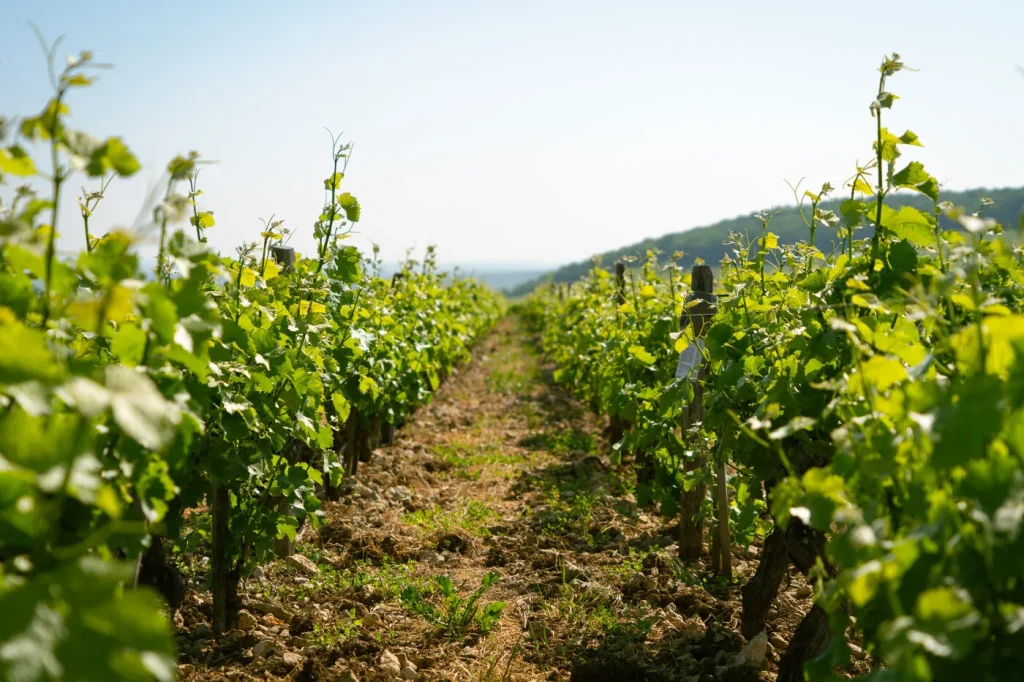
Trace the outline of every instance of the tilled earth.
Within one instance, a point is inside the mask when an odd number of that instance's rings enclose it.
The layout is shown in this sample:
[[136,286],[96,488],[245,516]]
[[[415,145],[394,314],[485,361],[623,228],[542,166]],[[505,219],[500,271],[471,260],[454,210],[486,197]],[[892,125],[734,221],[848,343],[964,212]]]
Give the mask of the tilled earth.
[[[811,590],[798,574],[785,584],[770,614],[765,642],[748,646],[739,634],[739,588],[756,568],[758,547],[733,555],[737,583],[725,586],[700,564],[682,565],[676,558],[675,525],[634,503],[630,467],[609,465],[610,448],[595,417],[549,380],[549,370],[518,319],[510,316],[475,349],[473,360],[449,377],[432,402],[399,431],[395,444],[381,449],[345,485],[342,500],[326,506],[327,522],[318,530],[302,529],[293,555],[257,570],[241,588],[245,607],[238,630],[216,641],[210,635],[211,596],[205,587],[205,562],[187,555],[182,558],[190,589],[176,620],[181,680],[292,680],[304,682],[565,680],[592,682],[607,680],[772,680],[779,654],[811,603]],[[423,613],[432,607],[442,613],[438,577],[449,577],[458,597],[468,597],[491,572],[499,578],[477,601],[478,611],[492,602],[504,602],[499,620],[485,633],[477,620],[436,624]]]

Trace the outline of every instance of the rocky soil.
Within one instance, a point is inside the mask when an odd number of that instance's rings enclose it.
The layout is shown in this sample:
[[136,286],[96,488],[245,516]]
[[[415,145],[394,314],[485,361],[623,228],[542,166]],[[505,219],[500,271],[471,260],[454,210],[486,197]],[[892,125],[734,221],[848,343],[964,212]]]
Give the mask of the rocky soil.
[[[577,682],[636,680],[772,680],[779,654],[811,603],[811,588],[794,573],[771,612],[767,631],[747,643],[739,634],[739,586],[755,571],[758,547],[735,551],[736,584],[723,584],[701,565],[682,565],[675,557],[675,525],[634,503],[630,467],[609,465],[610,448],[595,417],[550,381],[550,371],[519,321],[511,316],[475,349],[473,360],[449,377],[432,402],[401,429],[394,444],[377,450],[356,476],[345,481],[343,499],[326,507],[327,524],[317,531],[302,530],[293,555],[256,570],[241,590],[245,604],[239,630],[215,642],[210,633],[211,597],[205,586],[206,564],[190,554],[179,557],[190,587],[184,604],[175,616],[181,680],[290,680],[307,682],[571,680]],[[458,608],[446,619],[438,577],[450,578],[457,599],[470,596],[491,572],[499,579],[475,602],[479,614],[493,601],[505,604],[492,628]]]

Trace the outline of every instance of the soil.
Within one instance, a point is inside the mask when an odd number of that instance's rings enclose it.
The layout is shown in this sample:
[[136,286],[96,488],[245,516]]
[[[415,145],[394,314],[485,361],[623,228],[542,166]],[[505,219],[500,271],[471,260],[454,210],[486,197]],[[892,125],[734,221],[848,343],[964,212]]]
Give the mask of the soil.
[[[186,569],[186,596],[175,617],[181,680],[292,680],[303,682],[410,680],[508,681],[549,680],[596,682],[607,680],[773,680],[781,650],[813,602],[803,577],[793,573],[768,617],[768,650],[761,664],[737,664],[733,658],[747,643],[739,634],[740,587],[756,568],[758,547],[734,551],[735,582],[725,585],[701,563],[683,565],[676,559],[675,524],[635,504],[631,466],[609,464],[610,444],[602,437],[603,422],[551,381],[551,370],[520,320],[511,315],[475,348],[472,361],[455,371],[426,406],[344,484],[342,499],[326,505],[326,524],[318,530],[302,529],[293,556],[260,568],[240,588],[245,610],[238,629],[217,641],[210,636],[211,597],[205,586],[205,562],[188,554],[180,558]],[[498,621],[487,633],[477,621],[438,627],[422,613],[442,603],[437,577],[447,576],[461,598],[478,589],[489,572],[499,579],[476,603],[479,611],[492,602],[505,603]]]

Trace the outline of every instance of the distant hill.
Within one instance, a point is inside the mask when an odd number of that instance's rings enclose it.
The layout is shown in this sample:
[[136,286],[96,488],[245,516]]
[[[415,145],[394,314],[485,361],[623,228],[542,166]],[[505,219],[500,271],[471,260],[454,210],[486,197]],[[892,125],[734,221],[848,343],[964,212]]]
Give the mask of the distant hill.
[[[440,263],[439,267],[441,271],[454,274],[461,278],[473,278],[485,284],[495,291],[507,291],[522,286],[526,283],[539,281],[550,269],[551,265],[546,263],[531,265],[492,263],[464,263],[460,264]],[[391,265],[385,265],[381,270],[381,276],[389,279],[398,268]],[[532,284],[528,290],[532,290]]]
[[[697,257],[712,265],[717,265],[726,253],[725,243],[730,231],[753,236],[760,233],[760,222],[750,213],[710,225],[667,234],[659,238],[649,239],[600,254],[602,266],[610,270],[616,261],[625,256],[643,257],[648,249],[658,249],[669,255],[676,251],[684,252],[683,265],[690,265]],[[1017,229],[1024,214],[1024,188],[987,189],[983,188],[958,192],[943,192],[940,199],[949,201],[970,211],[978,210],[982,196],[990,198],[996,203],[985,208],[985,215],[996,219],[1008,230]],[[529,293],[541,282],[550,280],[559,283],[574,282],[585,276],[592,269],[593,258],[563,266],[513,288],[507,293],[511,296],[520,296]],[[769,229],[778,236],[781,243],[794,243],[807,238],[808,232],[795,206],[778,209]],[[917,193],[902,192],[892,196],[887,203],[895,207],[909,204],[928,213],[931,209],[931,200]],[[834,229],[819,228],[815,243],[824,252],[830,251],[830,243],[838,241]],[[838,205],[822,203],[821,207],[839,212]],[[957,228],[942,217],[944,229]]]

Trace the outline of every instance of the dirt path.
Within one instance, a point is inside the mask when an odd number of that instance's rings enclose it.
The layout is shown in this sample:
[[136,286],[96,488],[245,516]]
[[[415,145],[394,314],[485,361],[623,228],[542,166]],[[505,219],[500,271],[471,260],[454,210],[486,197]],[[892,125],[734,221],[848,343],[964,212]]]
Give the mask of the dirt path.
[[[674,529],[655,514],[636,509],[629,468],[610,466],[597,419],[550,381],[550,373],[518,318],[508,317],[475,351],[473,360],[450,377],[427,406],[345,484],[342,501],[327,505],[327,526],[300,534],[297,551],[309,560],[279,561],[258,571],[245,585],[242,630],[216,644],[206,639],[210,595],[200,590],[202,566],[194,567],[193,587],[178,618],[182,680],[290,679],[303,681],[444,680],[771,680],[775,655],[770,647],[763,667],[727,665],[744,644],[738,634],[738,589],[716,585],[700,566],[684,566],[675,560]],[[479,588],[489,572],[499,578],[477,603],[505,602],[499,619],[489,632],[482,632],[478,622],[438,628],[421,612],[441,604],[437,578],[447,576],[461,598]],[[805,585],[795,579],[771,615],[770,625],[785,637],[810,605]],[[740,581],[755,567],[737,556]]]

